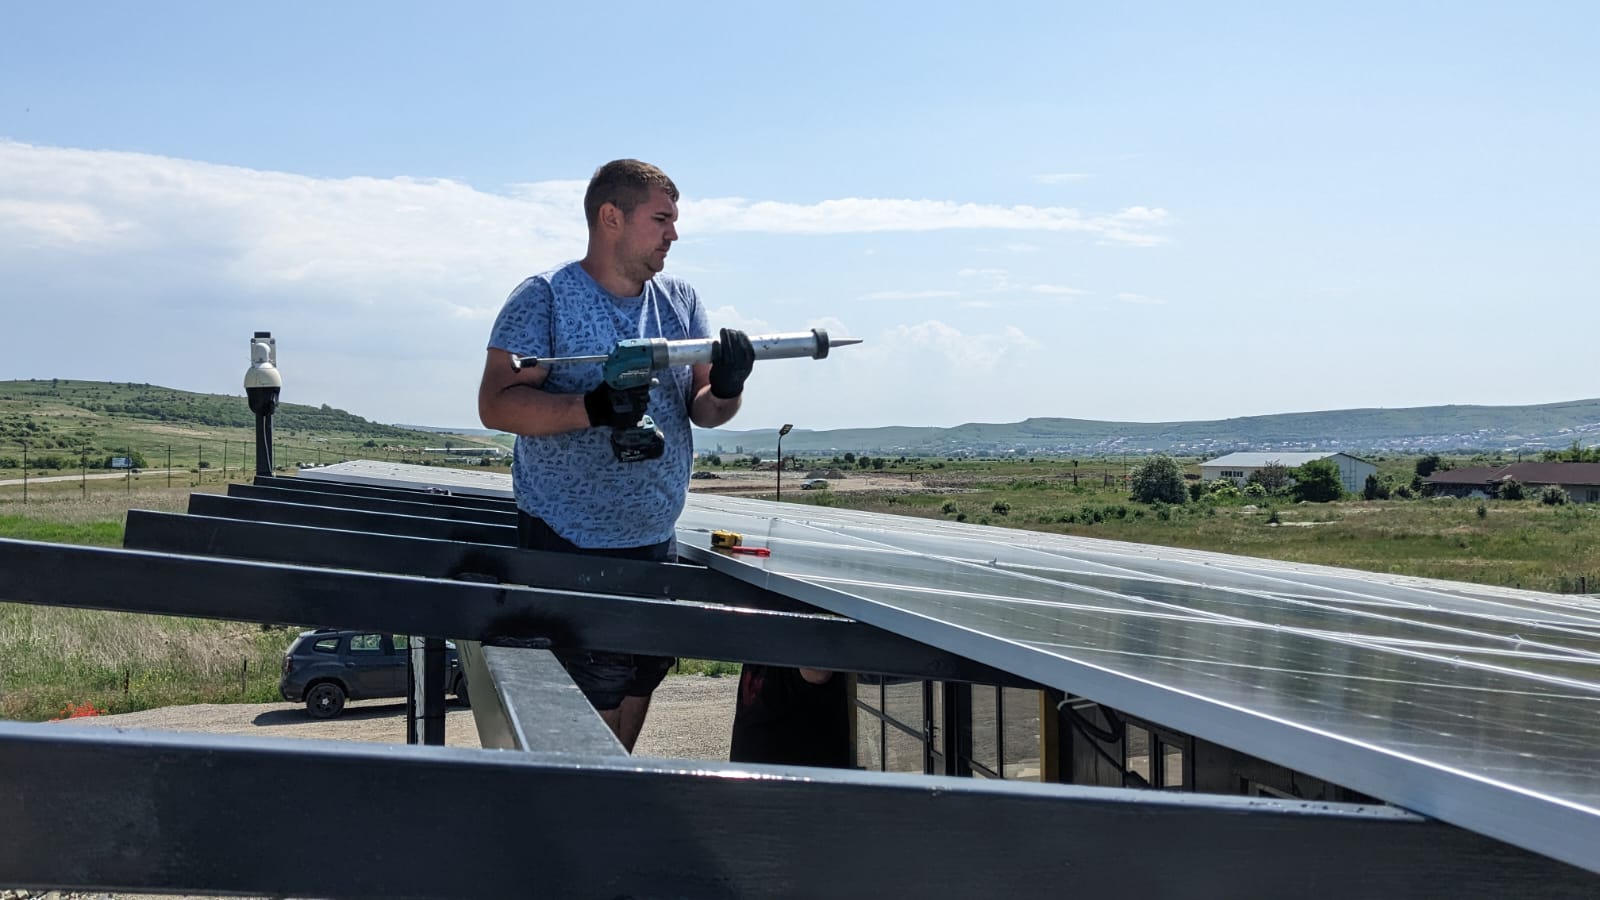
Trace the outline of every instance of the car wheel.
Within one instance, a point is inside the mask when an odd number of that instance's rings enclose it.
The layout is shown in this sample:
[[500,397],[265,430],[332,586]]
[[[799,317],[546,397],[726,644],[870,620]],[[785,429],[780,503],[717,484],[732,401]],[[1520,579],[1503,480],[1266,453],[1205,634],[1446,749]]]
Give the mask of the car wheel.
[[470,706],[470,701],[466,677],[463,675],[457,679],[453,693],[461,704],[466,706]]
[[306,696],[306,704],[308,712],[312,717],[325,719],[338,716],[342,711],[346,702],[346,694],[339,685],[329,682],[322,682],[313,687]]

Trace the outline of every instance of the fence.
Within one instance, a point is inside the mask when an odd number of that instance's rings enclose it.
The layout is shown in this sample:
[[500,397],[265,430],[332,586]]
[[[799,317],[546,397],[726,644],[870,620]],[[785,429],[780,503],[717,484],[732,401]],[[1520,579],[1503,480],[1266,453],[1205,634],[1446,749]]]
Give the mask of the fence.
[[[208,441],[95,443],[86,441],[69,446],[42,446],[38,443],[0,443],[0,491],[18,490],[24,504],[41,485],[59,485],[77,480],[82,498],[92,489],[119,486],[131,492],[136,481],[142,484],[154,483],[168,487],[193,487],[248,479],[255,474],[255,449],[253,441],[225,439]],[[361,458],[422,465],[473,466],[504,464],[509,460],[490,457],[466,458],[454,449],[311,445],[274,441],[273,454],[274,470],[281,472]]]

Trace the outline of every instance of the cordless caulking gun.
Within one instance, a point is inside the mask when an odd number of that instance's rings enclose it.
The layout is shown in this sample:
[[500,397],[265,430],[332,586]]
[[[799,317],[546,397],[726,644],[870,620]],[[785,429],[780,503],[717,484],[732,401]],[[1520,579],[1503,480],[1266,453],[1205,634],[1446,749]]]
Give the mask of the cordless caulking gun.
[[[717,363],[721,348],[719,342],[712,338],[673,340],[657,338],[623,340],[607,355],[543,358],[510,356],[512,370],[520,371],[524,366],[552,366],[585,363],[603,363],[603,379],[614,389],[621,390],[650,384],[655,372],[678,366]],[[830,338],[822,328],[812,331],[749,336],[757,360],[806,357],[824,359],[832,348],[860,343],[856,338]],[[635,462],[657,458],[664,452],[664,438],[650,416],[645,415],[632,427],[614,429],[611,439],[612,450],[620,462]]]

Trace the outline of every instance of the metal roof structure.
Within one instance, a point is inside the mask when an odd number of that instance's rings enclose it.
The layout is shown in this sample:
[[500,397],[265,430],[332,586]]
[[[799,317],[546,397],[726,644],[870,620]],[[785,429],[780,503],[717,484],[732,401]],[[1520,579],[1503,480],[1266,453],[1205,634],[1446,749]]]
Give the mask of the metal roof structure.
[[1424,479],[1426,483],[1457,485],[1492,485],[1510,479],[1533,485],[1565,484],[1576,485],[1600,485],[1600,463],[1560,462],[1519,462],[1498,466],[1464,467],[1438,471]]
[[1348,456],[1354,459],[1360,459],[1342,451],[1274,452],[1249,451],[1232,453],[1198,463],[1203,467],[1262,467],[1275,464],[1292,469],[1310,462],[1329,458],[1338,455]]
[[[1010,895],[1077,891],[1277,898],[1313,885],[1322,896],[1595,896],[1600,876],[1600,606],[1582,599],[813,506],[693,495],[678,527],[683,563],[644,563],[517,551],[508,481],[455,470],[362,463],[331,466],[192,497],[188,515],[130,512],[125,550],[0,541],[0,597],[13,602],[384,630],[458,640],[469,660],[478,732],[487,748],[381,747],[155,734],[0,722],[0,822],[27,822],[0,842],[0,885],[341,897]],[[1385,800],[1378,805],[626,757],[547,651],[561,645],[801,666],[952,682],[1040,686],[1050,698],[1079,695]],[[733,528],[771,556],[728,556],[707,547],[709,530]],[[306,848],[334,846],[347,862],[340,867],[304,866]],[[403,800],[375,824],[373,797]]]

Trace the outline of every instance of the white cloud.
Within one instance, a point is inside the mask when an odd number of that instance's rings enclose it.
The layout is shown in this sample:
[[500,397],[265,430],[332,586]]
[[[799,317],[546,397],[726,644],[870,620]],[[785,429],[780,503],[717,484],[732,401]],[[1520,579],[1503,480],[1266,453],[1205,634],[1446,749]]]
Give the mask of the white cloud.
[[924,360],[928,351],[967,374],[992,372],[1012,354],[1036,349],[1041,345],[1015,326],[1006,326],[998,332],[987,334],[966,334],[940,321],[930,320],[919,324],[894,328],[885,337],[894,345],[906,348]]
[[[45,302],[8,304],[9,321],[0,330],[0,378],[55,377],[146,381],[192,390],[237,394],[248,359],[246,340],[258,328],[275,332],[285,368],[285,402],[329,404],[381,421],[470,426],[488,326],[510,289],[526,275],[583,253],[582,181],[539,181],[492,194],[453,179],[321,178],[134,153],[41,147],[0,140],[0,276],[11,298],[43,298]],[[838,234],[945,229],[1069,232],[1120,245],[1159,241],[1163,218],[1139,207],[1102,216],[1069,209],[858,197],[800,205],[731,198],[684,203],[685,230],[691,233]],[[1011,326],[966,336],[936,321],[880,335],[808,369],[802,361],[763,367],[768,400],[752,399],[751,409],[769,401],[783,412],[810,408],[817,423],[845,406],[887,402],[881,394],[861,393],[867,367],[887,385],[913,371],[930,395],[925,420],[950,418],[951,382],[1036,345]],[[1068,294],[1070,287],[1012,285],[1005,269],[962,271],[983,286],[975,293]],[[758,333],[778,331],[754,314],[728,306],[711,311],[712,322]],[[970,291],[909,289],[871,293],[861,299],[953,301]]]
[[959,292],[948,290],[937,290],[905,291],[888,290],[884,291],[871,292],[861,295],[859,299],[865,301],[889,301],[952,298],[959,296]]
[[1051,232],[1081,232],[1106,242],[1145,246],[1162,243],[1166,238],[1147,229],[1160,225],[1163,211],[1138,207],[1108,215],[1085,216],[1076,209],[1058,207],[1006,206],[945,201],[878,198],[845,198],[806,205],[771,201],[752,201],[741,198],[717,198],[682,203],[682,216],[686,226],[703,233],[730,232],[756,232],[794,234],[838,234],[888,232],[920,232],[957,229],[980,230],[1021,230]]

